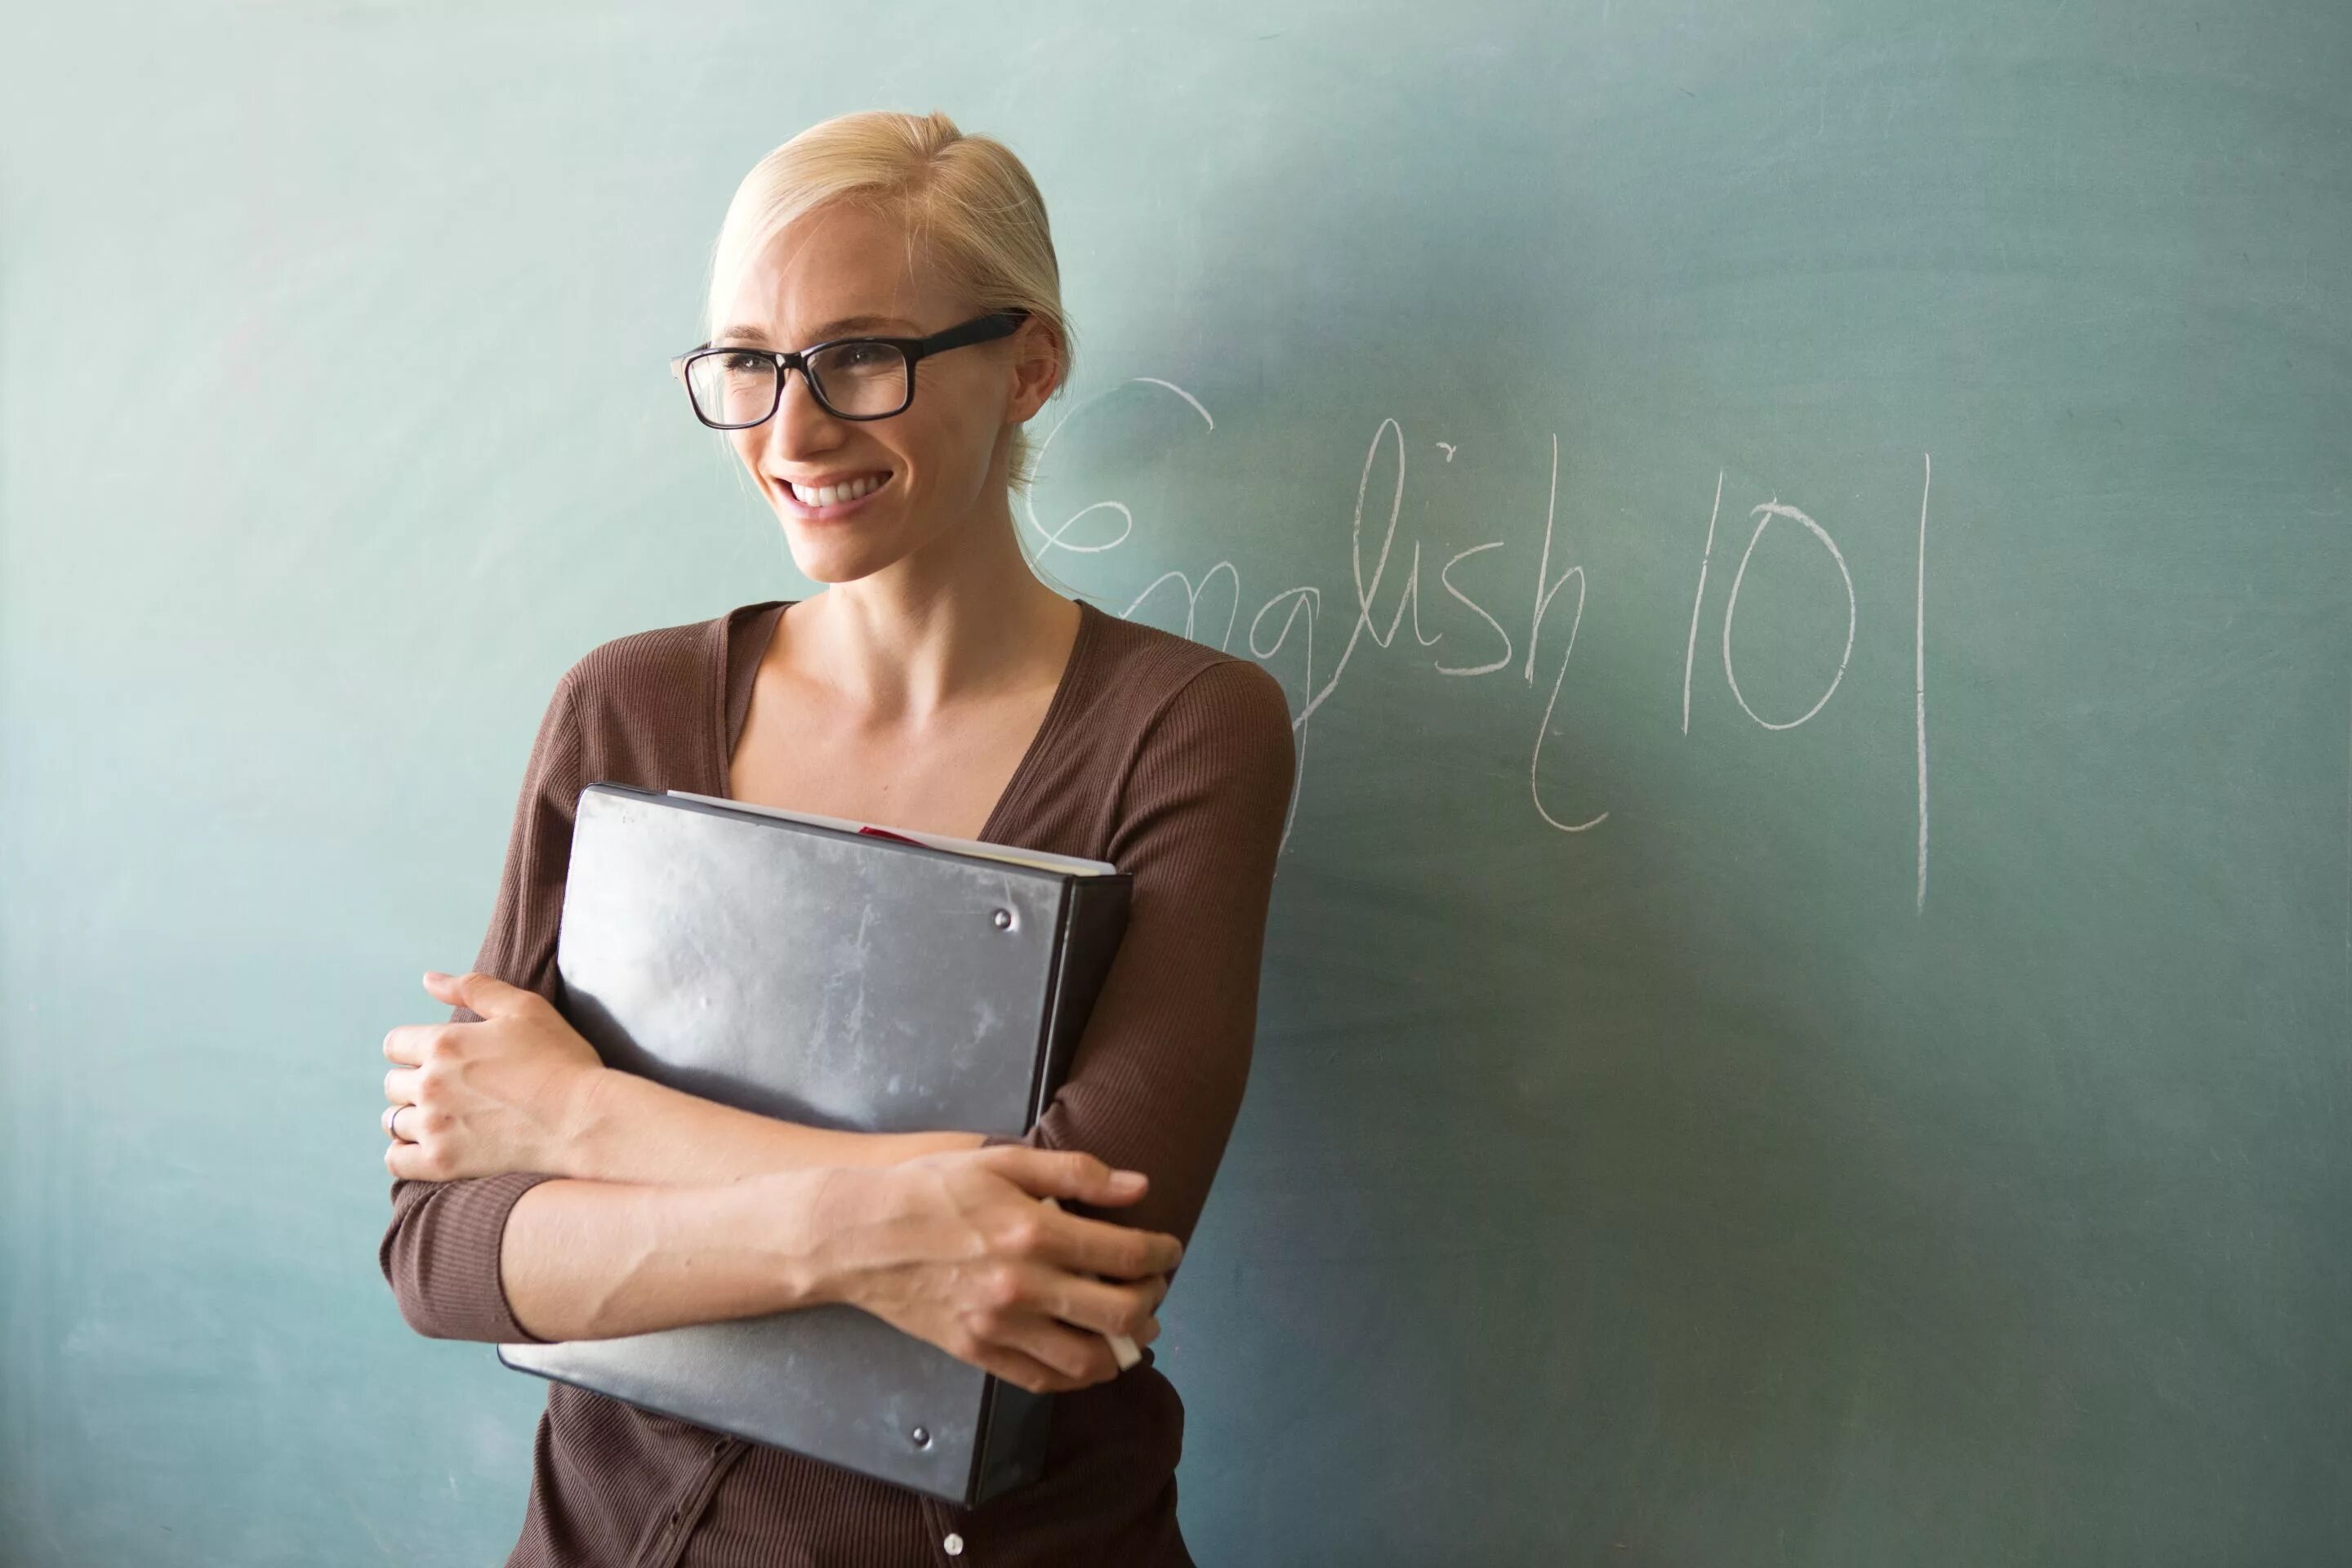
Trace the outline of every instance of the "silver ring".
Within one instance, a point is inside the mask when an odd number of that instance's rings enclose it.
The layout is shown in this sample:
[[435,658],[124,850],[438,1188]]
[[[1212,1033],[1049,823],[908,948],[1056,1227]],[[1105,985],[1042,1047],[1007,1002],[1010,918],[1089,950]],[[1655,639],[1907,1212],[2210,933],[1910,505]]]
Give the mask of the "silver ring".
[[392,1107],[386,1120],[386,1130],[394,1142],[405,1142],[397,1131],[397,1118],[401,1111],[408,1107],[404,1102]]

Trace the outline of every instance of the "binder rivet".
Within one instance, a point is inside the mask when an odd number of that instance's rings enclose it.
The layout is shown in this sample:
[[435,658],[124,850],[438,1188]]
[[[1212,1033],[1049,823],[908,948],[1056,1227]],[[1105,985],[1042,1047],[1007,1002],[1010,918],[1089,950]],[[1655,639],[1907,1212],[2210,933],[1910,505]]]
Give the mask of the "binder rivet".
[[1013,918],[1012,912],[1008,909],[997,908],[992,914],[992,924],[999,930],[1008,929],[1012,926]]
[[912,1429],[910,1436],[914,1443],[919,1447],[929,1447],[930,1436],[925,1426],[918,1426]]

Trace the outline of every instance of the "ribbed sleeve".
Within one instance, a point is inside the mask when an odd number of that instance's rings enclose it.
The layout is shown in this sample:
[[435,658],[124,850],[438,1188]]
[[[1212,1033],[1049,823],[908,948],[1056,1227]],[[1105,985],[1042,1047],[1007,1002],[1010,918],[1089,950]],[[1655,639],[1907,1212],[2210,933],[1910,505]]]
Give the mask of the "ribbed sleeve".
[[1242,1102],[1254,1045],[1262,949],[1274,872],[1293,785],[1296,755],[1287,700],[1276,679],[1253,661],[1230,658],[1205,665],[1168,695],[1143,731],[1118,786],[1118,807],[1107,858],[1133,877],[1128,925],[1060,1090],[1024,1137],[990,1136],[985,1144],[1086,1151],[1116,1168],[1139,1169],[1150,1178],[1146,1197],[1128,1206],[1065,1205],[1073,1213],[1172,1234],[1189,1244]]
[[[446,1182],[395,1179],[391,1189],[392,1217],[380,1244],[380,1265],[405,1321],[420,1334],[437,1338],[503,1342],[547,1342],[523,1328],[513,1314],[500,1278],[500,1252],[506,1219],[521,1194],[551,1173],[509,1173]],[[559,980],[554,958],[577,800],[583,784],[582,746],[576,710],[577,665],[560,680],[543,716],[525,768],[493,912],[473,967],[556,1001]],[[452,1022],[478,1022],[480,1015],[462,1006],[453,1009]]]

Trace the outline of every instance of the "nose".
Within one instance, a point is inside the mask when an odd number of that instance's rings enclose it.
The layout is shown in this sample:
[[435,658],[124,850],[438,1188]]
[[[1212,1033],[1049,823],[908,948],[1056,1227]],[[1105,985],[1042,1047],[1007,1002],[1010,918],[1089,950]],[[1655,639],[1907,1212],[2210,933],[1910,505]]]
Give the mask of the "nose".
[[760,429],[773,456],[791,461],[839,446],[842,426],[817,401],[808,384],[804,370],[787,370],[778,410]]

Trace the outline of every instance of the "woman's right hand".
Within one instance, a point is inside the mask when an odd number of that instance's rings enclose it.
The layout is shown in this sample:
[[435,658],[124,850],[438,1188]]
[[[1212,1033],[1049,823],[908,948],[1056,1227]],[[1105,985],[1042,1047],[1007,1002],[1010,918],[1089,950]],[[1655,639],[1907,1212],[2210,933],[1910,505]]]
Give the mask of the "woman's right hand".
[[828,1169],[816,1205],[817,1275],[826,1282],[823,1298],[855,1305],[966,1362],[1036,1394],[1066,1392],[1109,1379],[1121,1370],[1104,1334],[1125,1334],[1141,1345],[1158,1337],[1157,1309],[1183,1248],[1175,1237],[1064,1213],[1039,1201],[1047,1196],[1100,1206],[1131,1204],[1146,1191],[1144,1179],[1118,1180],[1107,1163],[1085,1152],[1001,1145],[924,1155],[888,1165]]

